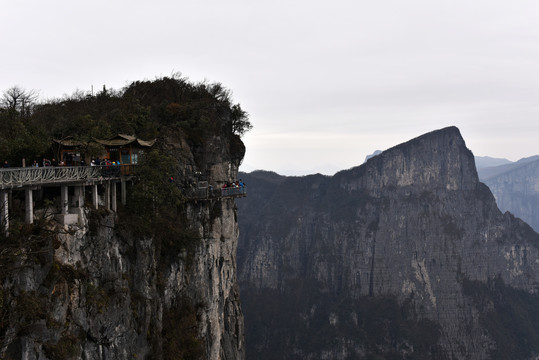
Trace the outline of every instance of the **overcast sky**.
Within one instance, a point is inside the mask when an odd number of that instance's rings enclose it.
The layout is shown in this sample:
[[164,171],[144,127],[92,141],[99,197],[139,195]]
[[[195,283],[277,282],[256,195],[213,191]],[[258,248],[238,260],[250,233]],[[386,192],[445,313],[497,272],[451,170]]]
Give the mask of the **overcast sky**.
[[319,172],[328,174],[363,163],[365,156],[378,149],[383,150],[429,131],[452,125],[459,127],[468,147],[477,155],[518,159],[539,153],[539,1],[463,0],[322,1],[184,0],[123,1],[17,0],[3,3],[0,8],[0,92],[14,86],[38,90],[42,99],[53,98],[79,91],[99,90],[104,86],[120,89],[132,81],[150,79],[179,72],[193,81],[220,82],[232,91],[234,99],[248,112],[255,128],[243,138],[247,148],[242,170],[267,169],[291,176]]

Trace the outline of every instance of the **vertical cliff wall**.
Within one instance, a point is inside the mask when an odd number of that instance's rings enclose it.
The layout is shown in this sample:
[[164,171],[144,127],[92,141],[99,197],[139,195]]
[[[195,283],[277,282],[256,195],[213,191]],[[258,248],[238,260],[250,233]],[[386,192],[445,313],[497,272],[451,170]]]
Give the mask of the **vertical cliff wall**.
[[266,188],[266,199],[258,199],[259,210],[251,202],[253,197],[240,204],[240,224],[242,231],[238,256],[240,285],[246,318],[247,358],[277,359],[296,358],[314,359],[389,358],[482,359],[511,357],[525,359],[539,355],[539,350],[535,343],[539,336],[532,323],[538,320],[535,309],[539,303],[539,236],[526,224],[508,213],[501,214],[488,188],[478,181],[472,153],[467,149],[458,129],[451,127],[427,134],[390,149],[368,160],[364,165],[338,173],[332,177],[317,175],[295,178],[285,178],[261,173],[241,174],[255,194],[258,186]]
[[[243,316],[240,308],[236,269],[236,252],[238,233],[235,199],[220,198],[209,200],[186,199],[182,204],[183,212],[172,230],[157,238],[140,233],[124,214],[86,208],[82,212],[80,224],[63,227],[46,218],[17,238],[23,243],[5,243],[3,249],[1,306],[1,358],[8,359],[175,359],[179,358],[238,359],[244,358],[244,343]],[[189,144],[178,134],[169,134],[162,145],[181,165],[173,178],[184,191],[187,185],[200,179],[216,185],[237,178],[237,170],[244,152],[243,145],[237,136],[224,135],[210,138],[203,144]]]

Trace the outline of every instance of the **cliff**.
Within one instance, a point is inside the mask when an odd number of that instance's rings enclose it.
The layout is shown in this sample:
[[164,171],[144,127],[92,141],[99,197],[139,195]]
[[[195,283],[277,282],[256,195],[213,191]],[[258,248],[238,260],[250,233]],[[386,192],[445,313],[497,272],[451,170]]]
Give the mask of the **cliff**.
[[526,224],[509,213],[501,214],[488,187],[479,182],[472,153],[468,150],[457,128],[451,127],[429,133],[385,151],[361,166],[337,173],[333,176],[280,177],[275,174],[259,172],[241,175],[253,195],[238,205],[241,233],[238,254],[239,277],[246,328],[247,357],[263,359],[334,359],[401,358],[472,359],[503,358],[528,359],[539,354],[539,334],[534,324],[539,320],[536,309],[539,304],[539,236]]
[[489,187],[496,199],[499,208],[503,211],[508,211],[527,222],[535,231],[539,231],[539,161],[536,156],[510,164],[484,169],[478,173],[480,177]]
[[[236,270],[236,252],[238,233],[236,206],[232,198],[220,198],[202,201],[185,198],[178,217],[164,220],[166,213],[160,213],[155,224],[162,224],[146,232],[140,218],[135,218],[126,210],[114,213],[101,209],[83,208],[79,225],[61,226],[47,216],[47,209],[41,209],[42,219],[24,229],[25,233],[11,233],[2,246],[1,279],[1,358],[6,359],[200,359],[242,359],[244,355],[243,315],[240,306]],[[239,137],[224,128],[221,133],[194,144],[179,131],[167,131],[167,136],[160,139],[163,150],[174,158],[178,171],[172,174],[180,190],[185,190],[184,185],[200,179],[215,184],[237,178],[238,167],[245,150]],[[145,205],[149,214],[152,210],[152,201]],[[161,174],[166,180],[169,174]]]

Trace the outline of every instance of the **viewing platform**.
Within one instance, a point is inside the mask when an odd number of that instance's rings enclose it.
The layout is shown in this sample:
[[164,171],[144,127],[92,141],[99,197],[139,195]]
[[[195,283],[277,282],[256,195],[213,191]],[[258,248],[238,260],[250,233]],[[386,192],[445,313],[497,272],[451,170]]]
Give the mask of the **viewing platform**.
[[194,189],[187,191],[187,198],[194,200],[208,200],[221,198],[234,197],[243,197],[247,196],[247,187],[243,185],[241,186],[219,188],[215,188],[211,186],[205,181],[200,181]]
[[121,185],[121,203],[126,204],[126,181],[130,181],[135,174],[136,165],[104,165],[102,166],[54,166],[40,167],[6,168],[0,169],[0,219],[5,232],[9,232],[9,212],[11,192],[21,190],[25,191],[25,222],[31,224],[34,220],[34,205],[33,192],[44,187],[60,187],[60,211],[55,216],[56,220],[64,225],[78,222],[81,210],[84,206],[85,200],[86,187],[91,187],[93,207],[97,209],[100,201],[99,186],[102,194],[102,203],[108,210],[117,211],[117,184]]

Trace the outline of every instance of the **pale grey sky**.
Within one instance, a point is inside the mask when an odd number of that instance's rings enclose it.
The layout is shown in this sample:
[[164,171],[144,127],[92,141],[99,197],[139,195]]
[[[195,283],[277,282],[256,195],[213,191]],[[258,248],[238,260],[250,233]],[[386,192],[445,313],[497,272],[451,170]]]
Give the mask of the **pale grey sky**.
[[539,134],[539,11],[538,1],[464,0],[317,1],[313,0],[259,2],[250,0],[214,1],[155,0],[151,1],[96,0],[89,2],[58,0],[19,0],[3,3],[0,8],[0,92],[15,85],[39,91],[42,98],[58,97],[79,90],[101,89],[103,85],[119,89],[131,82],[179,72],[193,81],[220,82],[233,92],[234,98],[250,114],[254,129],[244,137],[247,149],[243,170],[264,169],[290,175],[320,172],[327,174],[361,164],[366,156],[377,149],[383,150],[429,131],[451,125],[459,127],[468,146],[476,155],[508,158],[514,160],[539,153],[537,138]]

